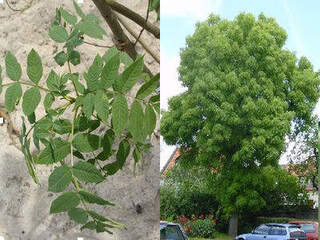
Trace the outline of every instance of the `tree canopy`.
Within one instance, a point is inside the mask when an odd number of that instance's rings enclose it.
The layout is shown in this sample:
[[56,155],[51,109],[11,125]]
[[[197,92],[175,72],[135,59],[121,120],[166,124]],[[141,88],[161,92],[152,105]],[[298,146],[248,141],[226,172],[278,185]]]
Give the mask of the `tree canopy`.
[[208,167],[216,177],[217,190],[217,197],[227,214],[232,214],[251,209],[257,209],[262,207],[266,204],[265,197],[261,188],[267,184],[266,177],[271,168],[277,168],[280,156],[285,150],[285,136],[294,136],[308,129],[313,123],[312,113],[319,96],[320,78],[306,57],[298,58],[295,53],[285,48],[285,44],[287,37],[286,31],[278,25],[273,18],[268,18],[262,14],[257,18],[250,14],[241,13],[233,21],[223,20],[216,16],[212,15],[205,21],[197,24],[195,32],[187,38],[185,48],[181,50],[181,62],[179,68],[180,80],[187,89],[184,93],[169,99],[169,110],[163,112],[161,123],[161,132],[167,144],[180,146],[182,154],[180,160],[183,164],[200,165]]

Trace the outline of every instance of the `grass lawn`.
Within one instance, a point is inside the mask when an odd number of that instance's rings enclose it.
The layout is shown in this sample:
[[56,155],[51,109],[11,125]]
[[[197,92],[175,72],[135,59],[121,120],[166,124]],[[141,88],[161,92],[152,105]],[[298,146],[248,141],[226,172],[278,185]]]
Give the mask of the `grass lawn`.
[[231,237],[226,234],[218,233],[216,237],[214,239],[200,238],[188,238],[191,240],[232,240],[232,237]]

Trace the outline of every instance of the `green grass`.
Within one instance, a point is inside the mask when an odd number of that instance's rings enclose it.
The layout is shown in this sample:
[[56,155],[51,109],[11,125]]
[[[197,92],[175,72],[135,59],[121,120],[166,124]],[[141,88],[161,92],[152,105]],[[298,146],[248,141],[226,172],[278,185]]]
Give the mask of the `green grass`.
[[227,234],[219,233],[218,233],[216,237],[214,239],[202,238],[188,238],[191,240],[232,240],[232,237],[228,236]]

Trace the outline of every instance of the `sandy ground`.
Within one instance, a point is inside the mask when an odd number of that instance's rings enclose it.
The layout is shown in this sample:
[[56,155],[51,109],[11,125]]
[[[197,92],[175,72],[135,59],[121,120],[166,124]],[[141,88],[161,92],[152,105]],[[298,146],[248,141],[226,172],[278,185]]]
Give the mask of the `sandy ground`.
[[[97,239],[146,240],[159,239],[159,142],[156,138],[152,139],[153,148],[145,157],[144,164],[138,167],[136,176],[133,176],[133,159],[128,160],[124,170],[111,177],[105,182],[96,186],[89,186],[92,191],[111,201],[118,203],[118,207],[101,207],[96,209],[101,213],[122,222],[127,226],[127,230],[115,230],[114,235],[104,234],[97,234],[91,231],[80,231],[80,226],[70,221],[66,214],[49,215],[49,207],[56,194],[47,193],[47,182],[48,176],[52,170],[52,166],[46,167],[38,167],[37,172],[41,181],[41,186],[36,185],[28,174],[23,155],[12,145],[5,124],[0,129],[0,235],[7,240],[58,240],[62,239],[75,240],[80,236],[85,240]],[[13,12],[4,4],[0,4],[0,65],[4,66],[4,58],[6,51],[10,50],[18,59],[23,66],[23,80],[26,80],[25,66],[27,54],[32,48],[36,49],[42,58],[44,69],[44,80],[51,69],[60,72],[67,70],[58,66],[53,59],[53,53],[62,46],[55,43],[48,37],[48,29],[56,7],[62,6],[74,13],[71,0],[34,0],[32,7],[22,13]],[[73,71],[84,72],[92,61],[96,53],[103,55],[106,49],[86,45],[80,48],[82,64]],[[147,0],[139,1],[123,0],[123,4],[145,16]],[[86,14],[90,12],[100,16],[98,11],[90,0],[84,0],[82,6]],[[159,41],[155,41],[149,33],[144,33],[143,37],[152,48],[159,53]],[[103,21],[103,25],[107,30],[109,34],[102,42],[87,37],[86,41],[97,42],[106,45],[112,44],[112,35]],[[159,71],[159,66],[150,56],[146,55],[146,62],[151,70],[155,73]],[[21,107],[18,107],[17,111],[11,114],[13,121],[18,129],[20,125]],[[23,7],[26,1],[10,0],[17,9]],[[141,204],[143,213],[137,214],[135,204]],[[0,105],[4,104],[4,94],[2,93],[0,99]],[[137,50],[143,54],[143,48],[138,45]],[[132,26],[135,31],[139,31],[140,27]],[[151,15],[151,21],[155,23],[155,16]],[[43,109],[39,109],[39,113],[43,113]]]

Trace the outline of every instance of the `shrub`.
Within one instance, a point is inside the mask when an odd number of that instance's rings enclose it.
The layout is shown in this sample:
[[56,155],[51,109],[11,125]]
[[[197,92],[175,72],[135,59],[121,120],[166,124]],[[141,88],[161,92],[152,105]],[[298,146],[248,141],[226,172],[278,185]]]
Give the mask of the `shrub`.
[[198,219],[194,221],[191,221],[185,225],[185,229],[189,237],[194,237],[213,238],[215,234],[215,224],[213,220],[208,218],[204,218],[206,219]]

